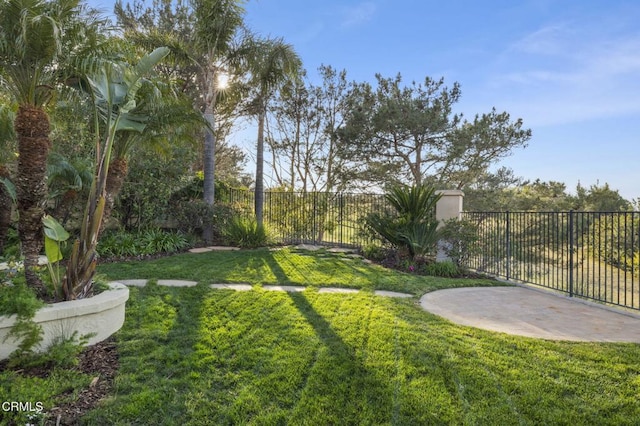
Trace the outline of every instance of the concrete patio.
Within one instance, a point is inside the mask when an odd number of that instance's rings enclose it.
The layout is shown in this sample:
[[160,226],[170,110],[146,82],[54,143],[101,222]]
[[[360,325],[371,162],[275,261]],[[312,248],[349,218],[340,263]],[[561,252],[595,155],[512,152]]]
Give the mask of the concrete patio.
[[607,342],[631,342],[640,343],[640,314],[613,308],[575,298],[571,298],[548,291],[522,286],[512,287],[469,287],[440,290],[425,294],[420,300],[421,307],[429,312],[445,318],[455,323],[509,334],[553,340]]

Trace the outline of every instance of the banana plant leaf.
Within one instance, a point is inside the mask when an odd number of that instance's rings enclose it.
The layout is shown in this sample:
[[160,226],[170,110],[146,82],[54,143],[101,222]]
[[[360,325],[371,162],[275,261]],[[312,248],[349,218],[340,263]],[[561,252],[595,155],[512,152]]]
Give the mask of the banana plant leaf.
[[41,219],[44,227],[45,241],[45,254],[49,263],[52,264],[59,261],[63,258],[60,248],[60,243],[65,241],[71,236],[56,219],[49,215],[46,215]]

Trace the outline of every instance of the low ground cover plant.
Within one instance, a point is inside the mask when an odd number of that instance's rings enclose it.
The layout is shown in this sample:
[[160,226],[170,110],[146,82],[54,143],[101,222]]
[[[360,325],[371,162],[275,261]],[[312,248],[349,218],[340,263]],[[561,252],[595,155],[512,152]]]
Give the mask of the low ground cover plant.
[[101,238],[98,245],[97,250],[101,257],[129,257],[151,255],[166,253],[173,253],[181,251],[191,246],[191,243],[188,237],[181,233],[172,231],[167,231],[155,228],[151,228],[145,230],[128,232],[124,230],[108,231]]

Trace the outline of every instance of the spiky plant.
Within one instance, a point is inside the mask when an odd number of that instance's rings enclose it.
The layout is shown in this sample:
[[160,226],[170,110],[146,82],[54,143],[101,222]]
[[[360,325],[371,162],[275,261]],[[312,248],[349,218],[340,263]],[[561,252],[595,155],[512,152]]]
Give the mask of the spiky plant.
[[437,194],[434,188],[424,185],[411,186],[396,186],[390,189],[385,198],[394,211],[381,214],[375,213],[368,216],[367,225],[381,238],[396,247],[406,249],[413,258],[427,255],[432,253],[438,240],[437,226],[438,224],[435,218],[435,207],[441,196]]

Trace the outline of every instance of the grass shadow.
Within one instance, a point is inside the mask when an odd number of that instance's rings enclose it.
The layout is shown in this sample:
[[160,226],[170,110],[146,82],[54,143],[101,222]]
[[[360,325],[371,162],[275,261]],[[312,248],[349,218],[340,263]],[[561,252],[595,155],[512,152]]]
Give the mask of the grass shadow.
[[[388,424],[398,412],[394,381],[385,381],[371,367],[366,365],[366,355],[367,333],[361,348],[347,344],[334,329],[331,324],[315,309],[305,293],[288,293],[289,297],[298,311],[312,328],[322,344],[308,370],[303,385],[300,401],[294,412],[294,417],[302,416],[294,420],[303,422],[308,420],[322,418],[323,424]],[[397,369],[397,358],[393,367]]]
[[171,288],[151,283],[137,291],[136,295],[130,299],[132,306],[128,306],[125,326],[118,336],[120,367],[116,380],[115,397],[108,399],[97,409],[90,412],[84,420],[90,424],[121,424],[126,421],[146,424],[180,424],[188,415],[188,409],[184,402],[185,395],[199,390],[193,387],[199,383],[190,379],[196,354],[196,346],[200,334],[201,318],[208,289],[204,285],[188,288]]

